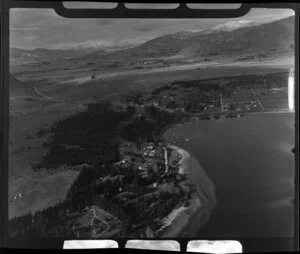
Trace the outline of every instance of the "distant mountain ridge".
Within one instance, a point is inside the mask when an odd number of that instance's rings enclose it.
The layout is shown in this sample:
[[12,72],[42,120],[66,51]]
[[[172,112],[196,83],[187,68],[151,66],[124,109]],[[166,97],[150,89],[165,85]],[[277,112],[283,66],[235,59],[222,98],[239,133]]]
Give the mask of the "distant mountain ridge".
[[136,57],[148,57],[152,58],[173,56],[186,57],[196,57],[236,53],[241,53],[245,51],[256,52],[262,49],[283,50],[291,48],[294,40],[294,15],[290,17],[278,20],[269,19],[262,22],[241,20],[228,22],[203,31],[181,31],[176,33],[160,36],[145,42],[139,45],[133,45],[129,48],[122,45],[114,47],[109,50],[98,49],[97,44],[83,44],[68,50],[48,49],[33,49],[35,50],[10,49],[10,57],[11,61],[23,63],[41,61],[50,61],[59,59],[74,58],[85,58],[90,59],[101,57],[113,58]]
[[294,39],[294,17],[290,17],[285,19],[279,20],[272,22],[251,26],[244,24],[242,27],[228,31],[223,29],[217,32],[201,34],[192,37],[184,42],[184,46],[179,50],[179,54],[196,56],[195,55],[205,56],[210,55],[233,53],[248,51],[255,52],[266,49],[279,50],[290,49]]
[[38,48],[30,50],[26,50],[17,48],[10,48],[10,59],[11,63],[28,63],[44,61],[51,61],[60,59],[64,59],[76,57],[81,56],[83,55],[91,52],[91,50],[87,49],[74,50],[72,49],[68,50],[52,49]]
[[96,52],[100,54],[109,52],[127,49],[137,45],[133,43],[124,44],[126,45],[121,44],[119,45],[115,44],[111,45],[101,45],[101,43],[93,42],[86,42],[66,49],[60,48],[61,49],[38,48],[29,50],[17,48],[10,48],[10,61],[13,65],[30,63],[46,61],[53,61],[61,59],[71,59],[81,57],[87,55],[91,53]]
[[232,28],[228,30],[220,29],[220,26],[213,29],[208,32],[207,30],[194,33],[188,33],[181,36],[168,35],[156,38],[145,43],[138,47],[138,50],[142,49],[150,55],[151,53],[156,56],[163,55],[174,55],[179,54],[185,56],[205,56],[213,54],[221,54],[240,51],[241,52],[246,50],[273,49],[288,49],[293,42],[294,38],[294,17],[290,17],[284,19],[266,23],[254,25],[244,24],[238,28]]
[[[151,58],[177,56],[186,57],[196,57],[236,53],[251,52],[257,52],[264,49],[273,50],[287,50],[291,48],[294,40],[294,16],[283,19],[265,22],[254,22],[226,23],[204,31],[194,32],[183,31],[172,34],[164,35],[150,40],[136,47],[126,50],[115,52],[105,55],[110,58],[139,57],[147,57]],[[102,53],[94,52],[86,57],[90,58],[105,57]]]

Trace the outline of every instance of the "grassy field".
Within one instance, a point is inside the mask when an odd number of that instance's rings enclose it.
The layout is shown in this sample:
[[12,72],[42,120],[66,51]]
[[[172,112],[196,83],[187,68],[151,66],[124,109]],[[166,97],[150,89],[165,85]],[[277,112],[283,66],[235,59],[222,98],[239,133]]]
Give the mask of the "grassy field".
[[[70,171],[62,169],[57,172],[53,173],[47,172],[49,171],[32,172],[30,170],[26,170],[23,175],[20,175],[9,182],[9,218],[40,210],[46,207],[52,206],[56,204],[64,199],[70,186],[78,174],[78,171]],[[18,198],[18,194],[22,194],[22,198]]]

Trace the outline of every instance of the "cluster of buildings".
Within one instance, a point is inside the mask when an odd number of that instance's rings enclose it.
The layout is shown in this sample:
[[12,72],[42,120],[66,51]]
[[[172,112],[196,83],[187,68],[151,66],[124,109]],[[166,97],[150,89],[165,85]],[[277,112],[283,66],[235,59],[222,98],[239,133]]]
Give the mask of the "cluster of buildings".
[[21,192],[17,194],[10,200],[13,202],[17,201],[17,199],[22,199],[24,195],[24,193],[21,193]]
[[151,142],[142,144],[139,150],[137,147],[127,147],[123,152],[124,157],[128,158],[118,162],[114,165],[121,167],[129,167],[136,171],[141,179],[147,180],[151,180],[154,175],[158,175],[165,171],[165,156],[164,151],[161,145],[157,145]]
[[230,103],[224,105],[223,107],[223,111],[256,111],[260,110],[260,107],[257,101],[255,100],[246,100],[244,101],[234,101]]
[[178,112],[184,113],[185,111],[185,109],[181,107],[171,108],[167,107],[167,103],[161,103],[154,101],[152,103],[147,106],[153,106],[162,111],[164,111],[171,114]]
[[139,176],[143,179],[149,178],[152,174],[157,174],[165,169],[162,167],[164,160],[164,155],[163,151],[161,147],[156,145],[155,144],[150,142],[151,143],[146,143],[142,145],[141,150],[143,158],[142,162],[141,163],[138,167]]
[[158,154],[159,156],[160,147],[157,147],[153,144],[155,143],[150,142],[148,143],[146,143],[142,145],[141,149],[143,153],[144,156],[147,157],[153,158],[157,156]]

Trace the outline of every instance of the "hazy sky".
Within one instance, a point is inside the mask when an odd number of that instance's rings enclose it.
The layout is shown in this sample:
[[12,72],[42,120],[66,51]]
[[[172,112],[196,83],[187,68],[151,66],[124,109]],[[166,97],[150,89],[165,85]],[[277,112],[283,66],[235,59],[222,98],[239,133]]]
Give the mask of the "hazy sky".
[[53,9],[12,9],[10,13],[10,46],[19,48],[30,49],[39,47],[48,48],[68,48],[82,43],[108,45],[115,44],[140,43],[161,35],[168,34],[180,31],[198,31],[210,28],[219,24],[234,20],[263,20],[277,18],[283,18],[293,14],[293,10],[275,9],[253,9],[244,17],[232,19],[151,19],[144,20],[140,19],[69,19],[61,17],[55,13]]

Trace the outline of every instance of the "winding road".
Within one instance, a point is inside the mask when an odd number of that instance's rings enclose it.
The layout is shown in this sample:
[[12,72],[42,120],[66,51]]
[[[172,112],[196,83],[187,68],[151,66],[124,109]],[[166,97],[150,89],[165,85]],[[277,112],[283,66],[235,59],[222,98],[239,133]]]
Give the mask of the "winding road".
[[33,87],[34,91],[39,95],[44,98],[51,101],[56,101],[56,100],[52,98],[45,95],[39,91],[38,90],[36,87]]
[[[93,216],[90,222],[90,226],[93,226],[93,223],[95,219],[98,219],[99,220],[106,225],[106,229],[100,233],[101,234],[96,235],[97,237],[104,234],[104,233],[110,229],[110,227],[108,223],[104,220],[98,217],[95,210],[95,209],[94,205],[92,208]],[[96,233],[95,230],[94,233]]]
[[167,149],[164,147],[163,146],[165,161],[165,173],[168,173],[168,160]]
[[264,106],[262,104],[258,98],[257,95],[253,89],[252,87],[251,89],[252,93],[254,96],[256,100],[262,109],[263,110],[265,110]]

